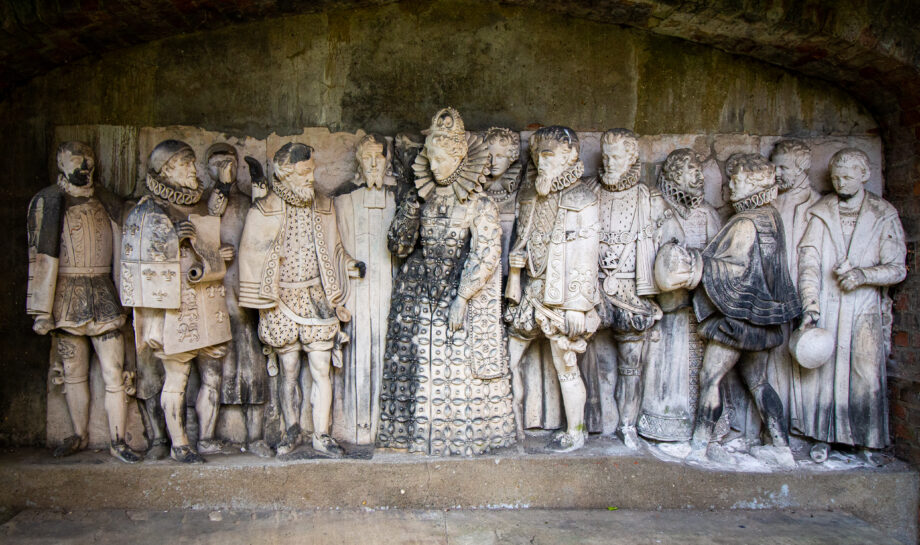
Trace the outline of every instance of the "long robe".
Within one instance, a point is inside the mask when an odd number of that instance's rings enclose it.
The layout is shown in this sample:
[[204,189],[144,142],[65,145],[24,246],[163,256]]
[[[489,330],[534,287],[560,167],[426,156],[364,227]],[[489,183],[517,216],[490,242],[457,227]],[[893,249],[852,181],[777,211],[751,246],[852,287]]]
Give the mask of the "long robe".
[[387,322],[396,261],[387,248],[387,232],[395,213],[395,189],[386,187],[379,189],[361,187],[353,192],[336,197],[335,202],[340,236],[347,253],[367,266],[365,278],[351,279],[352,287],[344,306],[352,313],[352,320],[343,328],[350,338],[343,351],[343,367],[336,371],[334,378],[333,435],[337,439],[356,444],[374,444],[379,420],[383,356],[385,351]]
[[[905,278],[905,236],[896,211],[893,206],[876,195],[866,192],[848,246],[841,231],[838,195],[826,196],[810,209],[807,229],[799,245],[799,285],[805,310],[817,310],[821,313],[817,325],[837,335],[837,343],[831,362],[815,369],[795,368],[793,387],[792,422],[794,430],[820,441],[881,448],[889,444],[885,365],[890,337],[891,304],[886,287],[899,282]],[[865,273],[868,283],[850,292],[841,291],[835,270],[845,260]]]

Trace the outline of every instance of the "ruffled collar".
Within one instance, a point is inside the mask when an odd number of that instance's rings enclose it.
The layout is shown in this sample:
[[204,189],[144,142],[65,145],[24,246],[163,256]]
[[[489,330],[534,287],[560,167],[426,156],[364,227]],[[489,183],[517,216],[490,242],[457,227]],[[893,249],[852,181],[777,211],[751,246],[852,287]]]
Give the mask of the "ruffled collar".
[[272,181],[272,190],[282,198],[287,204],[298,207],[306,207],[312,202],[297,195],[280,181],[277,176],[273,176]]
[[774,184],[768,188],[763,190],[737,202],[732,203],[735,210],[738,213],[757,208],[770,203],[777,197],[778,191],[778,186]]
[[579,180],[580,180],[584,172],[584,167],[583,162],[579,159],[571,166],[553,180],[551,188],[552,192],[558,192],[570,186]]
[[637,161],[615,181],[611,182],[606,181],[607,175],[602,166],[599,172],[599,179],[606,189],[610,191],[621,191],[629,189],[635,186],[639,183],[639,179],[641,171],[641,164]]
[[437,186],[448,187],[452,188],[460,202],[465,202],[473,192],[481,192],[488,163],[488,147],[478,135],[467,134],[468,152],[453,173],[446,179],[437,183],[430,169],[430,162],[424,149],[418,154],[412,167],[415,174],[415,184],[420,198],[428,199],[434,191]]
[[173,204],[184,205],[191,205],[197,203],[200,199],[203,192],[202,188],[193,189],[181,187],[177,188],[165,184],[157,179],[153,175],[148,174],[146,180],[147,187],[154,196],[167,201]]
[[[497,180],[495,180],[486,192],[490,197],[497,198],[503,198],[513,193],[517,190],[520,183],[520,177],[522,166],[519,160],[513,162],[501,177]],[[508,183],[503,183],[508,180]]]
[[57,183],[58,187],[66,194],[72,197],[85,198],[93,196],[94,192],[94,183],[90,183],[84,186],[77,186],[68,181],[66,177],[62,174],[58,175]]
[[661,178],[658,185],[661,192],[665,199],[677,212],[682,217],[686,218],[692,210],[698,208],[703,202],[703,195],[693,195],[685,191],[675,184]]

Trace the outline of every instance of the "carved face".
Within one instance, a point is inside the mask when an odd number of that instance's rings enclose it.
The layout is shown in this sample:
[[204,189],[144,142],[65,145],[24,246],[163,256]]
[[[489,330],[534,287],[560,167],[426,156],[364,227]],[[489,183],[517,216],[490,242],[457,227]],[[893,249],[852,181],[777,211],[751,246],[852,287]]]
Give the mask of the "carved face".
[[194,190],[198,189],[199,185],[194,153],[186,149],[174,155],[162,168],[160,172],[161,178],[168,184],[175,186]]
[[85,156],[78,154],[74,154],[69,150],[63,150],[58,158],[58,165],[62,173],[70,184],[79,187],[83,187],[92,183],[92,177],[94,170],[94,158],[90,156]]
[[537,178],[535,182],[535,188],[540,195],[545,196],[551,191],[553,181],[561,175],[578,160],[578,152],[577,148],[559,140],[547,139],[540,142],[537,147],[531,150],[531,155],[537,169]]
[[384,153],[382,144],[375,142],[369,142],[362,145],[358,152],[357,159],[364,178],[367,182],[367,186],[373,188],[381,188],[383,185],[387,160]]
[[864,184],[868,181],[869,177],[868,171],[864,171],[860,165],[849,162],[842,163],[844,164],[831,165],[830,174],[831,180],[835,191],[842,199],[846,200],[860,193],[863,189]]
[[805,173],[796,163],[796,157],[792,154],[788,154],[773,155],[772,160],[775,167],[778,186],[780,191],[785,191],[795,186],[801,180]]
[[[216,181],[220,181],[224,183],[231,183],[237,179],[238,165],[237,159],[232,154],[216,153],[208,159],[208,173],[211,178]],[[229,173],[229,180],[222,180],[221,175],[228,164],[230,168]]]
[[512,148],[513,143],[496,138],[491,140],[488,145],[489,157],[489,175],[493,178],[499,178],[507,171],[513,161]]
[[678,186],[687,193],[693,196],[698,196],[703,194],[704,178],[702,168],[700,164],[695,161],[690,161],[680,168],[678,177],[676,181]]
[[443,181],[447,179],[456,171],[463,159],[463,155],[451,139],[440,135],[429,135],[425,144],[426,153],[430,163],[430,168],[437,182]]
[[774,182],[774,177],[769,171],[759,172],[753,172],[742,168],[735,174],[731,178],[729,182],[730,197],[732,202],[739,202],[771,186]]
[[638,148],[635,142],[629,138],[616,138],[611,141],[606,141],[602,142],[602,157],[605,173],[610,177],[618,179],[629,170],[632,165],[638,160]]
[[315,171],[315,162],[312,157],[309,159],[300,161],[290,166],[290,170],[283,176],[283,182],[297,197],[311,203],[314,195]]

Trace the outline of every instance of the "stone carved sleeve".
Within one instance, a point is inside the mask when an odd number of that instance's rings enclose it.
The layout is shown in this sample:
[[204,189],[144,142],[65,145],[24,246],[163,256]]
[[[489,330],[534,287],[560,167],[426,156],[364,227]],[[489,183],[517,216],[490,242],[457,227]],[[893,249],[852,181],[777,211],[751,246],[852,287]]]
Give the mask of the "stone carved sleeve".
[[491,200],[484,198],[479,198],[473,209],[473,216],[471,226],[470,252],[463,269],[458,290],[458,296],[468,300],[481,290],[488,281],[500,263],[501,257],[501,226],[497,207]]
[[[807,226],[804,234],[798,246],[798,286],[800,298],[804,312],[820,312],[819,296],[822,284],[821,273],[822,258],[821,253],[822,243],[825,237],[825,225],[817,216],[812,216]],[[835,251],[830,246],[826,251]]]
[[418,241],[420,221],[420,208],[416,190],[410,190],[398,207],[388,232],[388,247],[391,253],[402,259],[408,257]]
[[879,264],[871,267],[865,267],[861,269],[865,275],[868,284],[878,286],[886,286],[896,284],[902,281],[906,275],[905,259],[906,253],[905,234],[897,216],[885,218],[879,241]]

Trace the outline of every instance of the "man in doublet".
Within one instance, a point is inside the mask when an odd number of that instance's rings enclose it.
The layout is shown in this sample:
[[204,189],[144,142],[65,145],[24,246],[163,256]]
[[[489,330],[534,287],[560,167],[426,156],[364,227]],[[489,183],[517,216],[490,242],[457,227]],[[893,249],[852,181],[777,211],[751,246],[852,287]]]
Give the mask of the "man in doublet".
[[[863,188],[870,176],[869,159],[864,152],[851,148],[839,151],[831,159],[829,169],[835,193],[825,196],[809,210],[807,226],[798,247],[798,279],[804,314],[802,328],[822,327],[837,339],[828,363],[813,369],[796,366],[792,418],[795,430],[815,440],[811,455],[819,461],[826,459],[830,442],[880,450],[889,444],[886,362],[890,347],[892,305],[886,288],[905,279],[905,234],[893,205]],[[863,450],[869,462],[876,462],[873,450]]]
[[172,445],[171,458],[184,463],[199,463],[205,461],[189,441],[185,424],[186,389],[192,361],[199,357],[222,358],[226,353],[231,331],[223,279],[227,264],[234,256],[233,246],[220,244],[220,217],[208,212],[221,197],[212,192],[207,207],[201,199],[203,190],[197,177],[194,152],[186,143],[167,139],[156,146],[148,158],[146,185],[151,194],[144,196],[126,217],[121,250],[121,299],[124,306],[134,308],[134,325],[138,353],[148,349],[163,363],[165,378],[160,399]]
[[363,265],[349,256],[340,242],[333,199],[314,191],[315,160],[312,147],[290,142],[278,150],[273,159],[273,176],[269,193],[255,202],[247,216],[240,249],[240,306],[259,309],[259,338],[276,352],[282,367],[281,406],[286,429],[276,450],[279,455],[290,454],[301,443],[302,427],[300,419],[303,396],[300,389],[301,351],[306,352],[312,383],[309,399],[312,406],[312,448],[319,453],[331,457],[341,457],[345,452],[330,434],[332,403],[332,364],[340,366],[341,346],[349,339],[341,330],[341,323],[349,321],[350,315],[343,305],[348,296],[349,278],[360,276]]
[[515,437],[510,384],[501,320],[500,275],[501,231],[498,208],[482,191],[489,150],[479,137],[466,134],[460,114],[451,107],[437,111],[426,134],[425,146],[414,161],[415,187],[399,205],[388,234],[390,251],[405,260],[395,281],[391,304],[384,365],[380,423],[376,445],[432,455],[476,455],[513,444]]
[[736,213],[705,248],[693,261],[701,264],[702,271],[695,265],[690,275],[695,278],[689,287],[695,287],[698,277],[700,287],[694,292],[693,305],[699,324],[699,335],[707,341],[701,373],[699,408],[692,441],[691,459],[704,459],[723,407],[720,386],[727,373],[737,365],[772,440],[772,449],[762,449],[765,458],[785,466],[795,465],[788,444],[788,432],[782,402],[766,378],[769,350],[783,343],[783,325],[800,315],[801,310],[786,262],[785,237],[782,219],[771,204],[777,193],[773,166],[758,154],[736,154],[729,158],[725,168],[730,180],[731,199]]
[[396,181],[392,176],[387,140],[379,134],[369,134],[362,137],[355,146],[356,175],[354,181],[358,188],[335,198],[339,230],[344,247],[348,254],[367,265],[367,273],[362,279],[355,279],[345,304],[353,316],[345,329],[351,339],[343,351],[343,367],[335,379],[334,435],[356,444],[374,444],[379,422],[382,367],[386,343],[387,318],[390,306],[390,298],[396,266],[387,246],[387,232],[396,210]]
[[[662,318],[651,328],[646,351],[642,407],[637,426],[638,432],[643,436],[661,441],[689,441],[692,434],[699,391],[698,381],[703,352],[703,340],[696,334],[697,322],[691,311],[690,291],[685,288],[659,292],[657,300],[663,312]],[[703,200],[704,179],[699,158],[693,150],[684,148],[671,152],[663,163],[658,178],[658,188],[683,233],[683,247],[701,251],[720,229],[721,221],[716,209]]]
[[579,157],[579,138],[571,128],[558,126],[540,128],[531,136],[530,151],[534,167],[529,169],[529,179],[519,195],[520,213],[516,240],[509,256],[509,274],[506,297],[509,301],[504,317],[509,327],[509,357],[513,376],[515,413],[518,439],[523,440],[522,408],[523,404],[522,356],[532,341],[542,337],[549,340],[554,364],[559,381],[567,427],[556,433],[547,448],[561,453],[583,447],[586,436],[584,421],[586,390],[577,362],[577,354],[585,352],[588,338],[598,329],[599,321],[595,306],[598,302],[596,286],[598,241],[598,199],[581,179],[584,167]]
[[79,142],[65,142],[57,148],[58,183],[43,190],[30,201],[28,213],[29,270],[27,312],[34,317],[34,330],[41,335],[52,333],[60,363],[65,396],[74,431],[54,452],[55,456],[71,455],[87,447],[89,439],[90,396],[89,383],[91,344],[99,359],[105,386],[105,406],[110,437],[109,453],[120,461],[131,463],[139,461],[139,456],[128,448],[125,438],[127,406],[124,366],[124,340],[120,328],[125,322],[125,314],[119,302],[112,275],[117,259],[113,246],[121,216],[121,204],[102,189],[94,186],[95,157],[91,147]]

